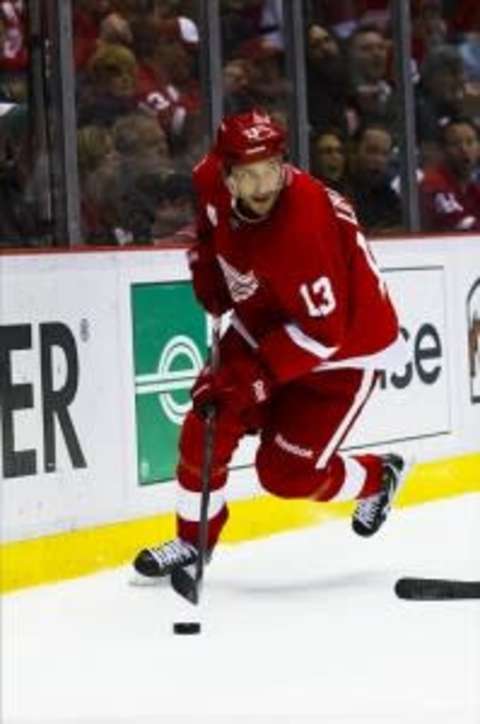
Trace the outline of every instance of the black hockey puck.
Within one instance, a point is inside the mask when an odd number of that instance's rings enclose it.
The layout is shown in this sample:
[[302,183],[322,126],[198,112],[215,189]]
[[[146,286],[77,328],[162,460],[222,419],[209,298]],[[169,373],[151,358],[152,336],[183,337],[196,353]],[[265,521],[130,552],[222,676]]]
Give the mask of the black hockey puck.
[[201,632],[201,624],[198,622],[175,622],[173,625],[173,633],[183,635],[188,635],[197,634]]

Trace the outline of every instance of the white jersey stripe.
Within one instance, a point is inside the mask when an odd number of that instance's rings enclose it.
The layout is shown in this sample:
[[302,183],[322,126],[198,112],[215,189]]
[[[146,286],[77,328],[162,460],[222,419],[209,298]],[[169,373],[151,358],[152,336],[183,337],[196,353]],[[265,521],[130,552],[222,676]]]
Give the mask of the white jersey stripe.
[[322,359],[327,359],[333,355],[337,351],[338,347],[328,347],[302,332],[298,326],[292,323],[290,323],[285,325],[285,329],[292,342],[303,349],[304,349]]
[[325,447],[316,464],[316,469],[324,469],[333,453],[341,442],[362,406],[366,400],[370,392],[375,375],[375,370],[366,369],[364,373],[360,387],[355,397],[352,405],[343,419],[335,431],[331,439]]
[[231,324],[248,344],[253,348],[258,350],[258,344],[243,323],[234,312],[231,317]]
[[[188,521],[197,522],[200,520],[201,501],[201,493],[189,491],[179,488],[177,500],[176,512],[181,518]],[[225,498],[223,490],[210,491],[208,511],[208,519],[212,519],[221,511],[225,504]]]
[[402,368],[408,362],[409,356],[408,346],[402,334],[399,334],[395,340],[387,347],[378,352],[363,356],[346,358],[324,363],[313,369],[314,372],[335,369],[348,368],[365,369],[363,368],[393,370]]

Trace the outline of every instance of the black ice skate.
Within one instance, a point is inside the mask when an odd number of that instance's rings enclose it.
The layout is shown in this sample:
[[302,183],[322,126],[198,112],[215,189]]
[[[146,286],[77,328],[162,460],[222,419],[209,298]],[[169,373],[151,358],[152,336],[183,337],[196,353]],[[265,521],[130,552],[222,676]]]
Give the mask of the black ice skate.
[[410,468],[405,459],[393,453],[382,456],[382,486],[379,492],[367,498],[360,500],[353,514],[352,523],[353,530],[360,536],[368,537],[376,533],[388,517],[395,496]]
[[195,546],[179,538],[158,545],[154,547],[144,549],[140,551],[133,562],[133,566],[137,574],[144,578],[154,580],[170,575],[173,569],[177,567],[185,567],[196,563],[197,559],[197,550]]

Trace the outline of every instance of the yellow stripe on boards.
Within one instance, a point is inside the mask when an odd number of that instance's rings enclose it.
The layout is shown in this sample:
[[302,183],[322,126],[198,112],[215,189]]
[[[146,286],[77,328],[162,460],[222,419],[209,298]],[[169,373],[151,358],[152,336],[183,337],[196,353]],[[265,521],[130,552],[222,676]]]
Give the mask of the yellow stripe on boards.
[[47,536],[32,540],[4,544],[0,548],[0,592],[2,593],[31,586],[77,577],[117,566],[129,560],[136,550],[147,541],[151,543],[155,541],[171,538],[174,532],[174,518],[171,514],[142,519]]
[[[4,593],[36,585],[77,577],[124,564],[130,561],[141,547],[171,538],[174,534],[174,515],[169,514],[61,534],[52,535],[28,541],[7,543],[0,546],[0,592]],[[311,501],[287,501],[263,494],[247,500],[235,501],[230,504],[231,515],[221,540],[226,543],[235,543],[281,532],[320,524],[331,519],[351,516],[354,502],[318,503]],[[480,493],[480,453],[414,466],[395,504],[402,507],[469,493]]]

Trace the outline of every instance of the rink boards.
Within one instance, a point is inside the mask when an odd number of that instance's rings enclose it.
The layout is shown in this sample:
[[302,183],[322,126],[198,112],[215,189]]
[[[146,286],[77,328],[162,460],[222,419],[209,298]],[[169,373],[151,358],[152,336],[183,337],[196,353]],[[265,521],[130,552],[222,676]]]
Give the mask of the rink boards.
[[[189,404],[189,389],[204,360],[209,340],[209,323],[193,299],[184,249],[117,250],[0,255],[0,365],[2,404],[0,519],[0,591],[78,574],[127,561],[136,547],[173,533],[174,475],[178,430]],[[419,462],[409,479],[400,503],[407,504],[480,490],[480,239],[465,236],[446,239],[375,242],[373,248],[399,310],[402,328],[411,353],[407,365],[383,377],[380,387],[343,449],[398,450],[414,455]],[[251,466],[256,442],[248,438],[235,456],[229,489],[233,512],[223,540],[241,540],[350,513],[351,505],[316,505],[307,502],[287,503],[261,495]]]

